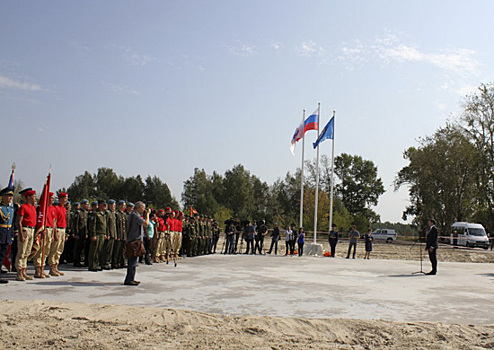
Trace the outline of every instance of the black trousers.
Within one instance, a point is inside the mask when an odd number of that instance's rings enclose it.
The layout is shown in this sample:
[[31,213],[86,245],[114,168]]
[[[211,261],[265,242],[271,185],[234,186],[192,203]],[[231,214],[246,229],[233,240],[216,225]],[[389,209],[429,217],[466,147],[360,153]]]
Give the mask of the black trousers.
[[[249,252],[252,252],[250,253],[255,254],[254,245],[254,240],[252,239],[248,239],[250,240],[246,240],[246,242],[247,246],[245,254],[249,254]],[[251,250],[249,249],[250,247],[251,249]]]
[[303,255],[303,251],[304,243],[298,243],[298,255],[301,256]]
[[290,247],[290,254],[293,255],[294,255],[295,250],[296,242],[295,240],[291,240],[289,241]]
[[277,254],[278,244],[278,237],[277,237],[273,239],[272,238],[271,245],[269,251],[268,255],[269,253],[270,255],[273,249],[274,246],[275,255]]
[[[6,253],[8,249],[9,244],[0,244],[0,267],[3,266],[3,262],[6,255]],[[15,265],[14,264],[12,261],[11,266]]]
[[264,241],[264,236],[261,235],[261,236],[256,239],[256,242],[254,252],[259,251],[259,254],[262,254],[263,243]]
[[436,249],[433,249],[433,251],[428,251],[429,255],[429,257],[432,267],[432,271],[430,272],[437,273],[437,262]]
[[151,239],[145,237],[143,241],[145,250],[146,251],[145,256],[145,262],[146,264],[150,264],[151,260]]
[[331,249],[331,257],[335,257],[335,251],[338,240],[335,238],[330,238],[329,242]]
[[350,256],[350,254],[353,246],[354,249],[353,250],[353,258],[355,258],[357,242],[351,242],[350,241],[349,246],[347,257],[348,259]]

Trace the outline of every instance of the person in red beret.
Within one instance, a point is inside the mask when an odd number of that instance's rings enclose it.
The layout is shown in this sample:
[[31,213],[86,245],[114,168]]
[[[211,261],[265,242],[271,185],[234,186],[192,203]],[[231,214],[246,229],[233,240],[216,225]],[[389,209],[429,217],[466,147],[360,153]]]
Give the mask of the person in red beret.
[[66,239],[67,217],[67,212],[65,206],[68,200],[68,196],[66,192],[62,192],[58,195],[59,203],[55,206],[56,212],[56,230],[54,230],[54,235],[52,243],[50,248],[50,252],[48,258],[48,262],[50,266],[50,276],[62,276],[65,274],[63,272],[59,271],[58,267],[61,255],[64,249]]
[[[44,268],[50,249],[53,239],[53,235],[54,227],[56,219],[56,210],[53,204],[55,200],[54,192],[49,192],[48,196],[50,201],[46,210],[46,216],[45,227],[42,234],[44,235],[43,243],[43,247],[40,246],[36,251],[33,257],[33,263],[36,271],[34,277],[37,278],[48,278],[51,276],[44,272]],[[39,244],[41,246],[41,239]]]
[[33,280],[32,276],[27,275],[27,260],[32,248],[35,234],[35,229],[37,221],[37,216],[35,204],[36,204],[36,193],[34,190],[30,190],[25,193],[26,202],[20,208],[17,216],[19,232],[17,239],[18,248],[15,265],[16,264],[17,273],[16,280],[20,281]]

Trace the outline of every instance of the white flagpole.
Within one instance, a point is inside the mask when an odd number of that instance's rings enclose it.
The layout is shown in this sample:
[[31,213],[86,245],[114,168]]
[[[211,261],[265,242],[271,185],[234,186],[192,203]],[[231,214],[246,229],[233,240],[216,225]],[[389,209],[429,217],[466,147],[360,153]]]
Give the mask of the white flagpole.
[[[319,145],[317,146],[316,167],[316,187],[315,200],[314,221],[314,243],[318,243],[316,242],[317,236],[317,224],[318,202],[318,198],[319,176]],[[317,139],[319,136],[319,132],[320,110],[320,103],[318,103],[318,116]]]
[[334,185],[334,127],[335,119],[334,121],[335,115],[335,111],[333,111],[333,131],[332,148],[331,169],[331,179],[330,198],[330,202],[329,223],[329,231],[333,230],[332,229],[333,211],[333,205]]
[[[300,212],[299,227],[302,227],[303,223],[303,209],[304,189],[304,156],[305,136],[305,130],[303,130],[302,145],[302,154],[301,175],[301,185],[300,206]],[[302,124],[302,125],[305,129],[305,108],[303,111]]]

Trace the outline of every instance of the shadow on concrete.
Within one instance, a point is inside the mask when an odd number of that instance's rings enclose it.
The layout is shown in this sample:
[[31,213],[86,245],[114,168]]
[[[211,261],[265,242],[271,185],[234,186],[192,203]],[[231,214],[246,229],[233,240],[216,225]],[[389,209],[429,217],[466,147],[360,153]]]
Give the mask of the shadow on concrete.
[[124,286],[123,281],[121,282],[81,282],[75,281],[51,280],[49,281],[45,280],[43,281],[32,281],[28,284],[34,284],[46,286],[63,286],[82,287],[115,286]]
[[407,277],[415,277],[424,276],[424,274],[422,273],[413,273],[415,274],[409,273],[411,274],[402,274],[392,275],[388,275],[388,277],[400,278]]

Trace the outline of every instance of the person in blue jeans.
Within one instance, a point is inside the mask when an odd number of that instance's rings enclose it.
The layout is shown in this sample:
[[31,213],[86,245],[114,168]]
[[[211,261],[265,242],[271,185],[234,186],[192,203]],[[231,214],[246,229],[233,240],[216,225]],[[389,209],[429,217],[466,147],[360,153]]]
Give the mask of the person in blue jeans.
[[305,237],[304,228],[302,227],[300,227],[298,234],[298,241],[297,239],[298,247],[298,253],[299,257],[303,255],[303,249],[305,241]]
[[356,249],[357,245],[357,241],[360,236],[360,234],[357,230],[355,225],[352,225],[351,230],[349,233],[349,240],[350,240],[349,244],[348,253],[346,259],[349,259],[352,248],[353,246],[353,259],[355,259]]

